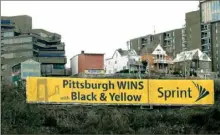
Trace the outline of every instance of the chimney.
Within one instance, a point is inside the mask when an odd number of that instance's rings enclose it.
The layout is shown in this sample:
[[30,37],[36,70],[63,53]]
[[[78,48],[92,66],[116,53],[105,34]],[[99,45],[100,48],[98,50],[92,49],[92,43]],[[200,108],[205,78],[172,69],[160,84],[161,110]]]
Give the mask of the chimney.
[[81,54],[84,54],[84,51],[81,51]]

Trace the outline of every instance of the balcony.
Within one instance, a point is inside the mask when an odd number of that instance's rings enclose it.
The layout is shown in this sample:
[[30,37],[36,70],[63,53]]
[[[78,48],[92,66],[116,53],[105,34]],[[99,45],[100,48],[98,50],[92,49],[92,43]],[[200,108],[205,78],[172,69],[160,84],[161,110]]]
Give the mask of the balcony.
[[172,62],[168,60],[158,59],[157,59],[152,62],[157,63],[161,63],[166,64]]
[[53,76],[58,75],[65,75],[65,69],[52,69],[51,75],[55,75]]
[[48,50],[46,49],[51,50],[51,47],[53,49],[54,47],[54,50],[64,50],[65,48],[65,44],[63,43],[56,45],[46,45],[42,43],[38,42],[34,42],[34,45],[36,45],[40,47],[43,47],[41,48]]
[[44,70],[41,71],[43,77],[44,76],[61,76],[66,75],[65,70],[66,69],[52,69],[54,68],[50,69]]
[[164,40],[172,40],[172,39],[171,35],[170,37],[165,37]]
[[43,37],[37,34],[33,33],[32,35],[38,39],[48,42],[60,42],[62,40],[58,38],[54,38],[54,39],[50,37]]
[[164,44],[164,47],[171,47],[173,45],[171,44]]
[[39,61],[41,63],[53,63],[62,64],[65,63],[63,64],[67,63],[67,58],[65,57],[35,57],[35,60]]

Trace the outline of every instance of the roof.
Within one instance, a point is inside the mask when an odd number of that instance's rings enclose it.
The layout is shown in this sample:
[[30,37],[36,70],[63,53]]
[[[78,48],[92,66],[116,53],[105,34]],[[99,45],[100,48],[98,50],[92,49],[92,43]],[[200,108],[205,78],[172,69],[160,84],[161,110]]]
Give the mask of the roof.
[[118,51],[121,56],[127,56],[129,53],[129,51],[127,50],[118,49],[115,51]]
[[197,59],[201,61],[211,61],[211,60],[208,56],[208,55],[200,51],[202,50],[199,49],[193,49],[195,50],[180,52],[182,53],[177,54],[176,58],[173,60],[174,63],[179,62],[190,60]]
[[29,64],[40,64],[40,63],[32,59],[28,59],[22,62],[17,63],[12,66],[12,68],[18,65],[20,65],[24,63]]
[[[84,53],[84,55],[104,55],[104,53]],[[79,55],[80,55],[80,54],[79,53]]]
[[87,55],[106,55],[103,53],[82,53],[74,55],[71,59],[70,57],[70,60],[77,56],[82,55],[80,54]]
[[158,44],[158,45],[155,49],[152,54],[155,55],[163,55],[167,56],[166,52],[164,51],[160,44]]

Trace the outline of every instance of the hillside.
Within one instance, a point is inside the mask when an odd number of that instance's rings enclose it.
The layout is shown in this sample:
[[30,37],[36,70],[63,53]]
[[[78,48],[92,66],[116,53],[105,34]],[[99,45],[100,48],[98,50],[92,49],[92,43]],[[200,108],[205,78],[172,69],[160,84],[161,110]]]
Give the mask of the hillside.
[[94,106],[96,107],[57,105],[26,104],[25,99],[26,97],[24,89],[8,88],[4,86],[2,88],[2,97],[1,102],[2,111],[1,115],[2,121],[2,134],[11,134],[15,133],[24,134],[39,134],[37,133],[45,134],[49,133],[54,134],[63,134],[61,133],[70,134],[86,134],[90,133],[107,134],[111,133],[114,134],[136,133],[134,134],[147,133],[162,133],[160,134],[183,133],[191,134],[198,133],[202,134],[209,133],[220,133],[220,80],[215,80],[215,105],[211,107],[157,107],[151,110],[147,109],[142,110],[140,107],[110,106]]

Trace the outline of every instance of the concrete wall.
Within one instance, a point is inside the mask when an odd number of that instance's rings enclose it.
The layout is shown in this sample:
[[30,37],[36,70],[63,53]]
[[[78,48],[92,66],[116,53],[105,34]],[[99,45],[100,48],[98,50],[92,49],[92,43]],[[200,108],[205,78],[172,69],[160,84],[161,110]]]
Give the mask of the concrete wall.
[[2,16],[1,19],[4,20],[12,20],[15,24],[17,30],[21,33],[28,34],[26,33],[31,33],[32,27],[32,17],[25,15],[22,15],[18,16],[14,16],[10,17]]
[[71,72],[71,75],[75,75],[78,74],[78,55],[75,56],[70,59]]
[[182,50],[182,29],[177,29],[175,30],[174,31],[174,42],[175,40],[174,44],[175,48],[174,46],[175,50],[174,48],[175,51],[173,57],[177,56],[175,55],[181,52]]
[[196,11],[189,12],[185,14],[186,28],[186,33],[187,49],[190,50],[197,49],[197,48],[201,49],[201,33],[200,16],[200,11],[198,10]]
[[220,20],[219,22],[213,23],[212,26],[211,30],[212,32],[211,31],[212,40],[211,38],[212,42],[212,68],[214,72],[220,72]]

